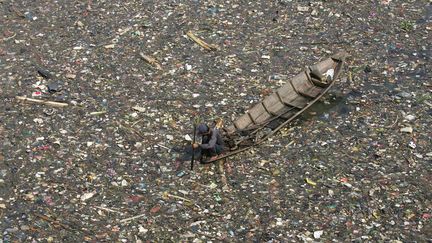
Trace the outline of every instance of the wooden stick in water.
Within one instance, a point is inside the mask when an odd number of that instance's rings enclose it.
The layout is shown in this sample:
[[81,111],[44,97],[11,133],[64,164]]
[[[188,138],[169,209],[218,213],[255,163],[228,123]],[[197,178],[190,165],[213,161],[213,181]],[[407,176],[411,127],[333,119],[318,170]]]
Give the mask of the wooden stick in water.
[[209,44],[205,42],[199,38],[195,36],[192,32],[193,31],[188,31],[186,34],[189,38],[202,47],[207,50],[214,51],[218,50],[216,49],[218,48],[214,45]]
[[32,103],[43,104],[43,105],[47,105],[55,107],[65,107],[69,105],[67,103],[59,102],[50,101],[37,99],[29,98],[28,98],[24,96],[16,96],[16,99]]

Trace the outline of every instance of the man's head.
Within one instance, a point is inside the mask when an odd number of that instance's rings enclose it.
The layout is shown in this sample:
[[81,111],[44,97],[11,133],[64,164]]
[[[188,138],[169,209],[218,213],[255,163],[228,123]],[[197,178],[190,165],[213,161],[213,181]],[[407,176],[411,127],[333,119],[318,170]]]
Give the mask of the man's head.
[[208,133],[209,132],[209,128],[206,124],[202,123],[198,125],[197,130],[197,134],[199,135],[203,135]]

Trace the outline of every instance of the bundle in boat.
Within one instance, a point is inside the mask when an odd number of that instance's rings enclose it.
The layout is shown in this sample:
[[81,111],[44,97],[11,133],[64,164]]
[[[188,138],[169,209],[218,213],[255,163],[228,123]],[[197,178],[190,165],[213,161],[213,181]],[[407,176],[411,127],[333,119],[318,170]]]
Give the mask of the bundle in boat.
[[295,118],[307,109],[327,92],[338,77],[342,69],[347,53],[345,52],[340,52],[312,66],[306,67],[304,71],[291,79],[284,85],[258,103],[253,106],[244,114],[235,120],[232,125],[224,129],[225,138],[231,152],[242,151],[246,148],[261,143]]

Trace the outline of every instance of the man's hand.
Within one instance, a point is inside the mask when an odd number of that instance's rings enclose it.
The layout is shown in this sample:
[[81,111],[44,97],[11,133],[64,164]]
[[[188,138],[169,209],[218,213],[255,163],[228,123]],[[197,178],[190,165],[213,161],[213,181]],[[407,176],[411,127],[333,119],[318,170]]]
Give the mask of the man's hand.
[[199,147],[199,144],[198,143],[194,143],[193,145],[192,143],[192,147],[195,149]]

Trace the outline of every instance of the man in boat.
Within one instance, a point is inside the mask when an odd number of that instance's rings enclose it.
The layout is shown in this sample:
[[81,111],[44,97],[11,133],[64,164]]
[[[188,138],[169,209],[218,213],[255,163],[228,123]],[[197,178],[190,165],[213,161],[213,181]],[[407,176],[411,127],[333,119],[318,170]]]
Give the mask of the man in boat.
[[224,143],[221,135],[218,126],[211,128],[205,124],[203,122],[197,126],[197,135],[202,137],[201,144],[197,143],[192,144],[193,148],[198,150],[195,152],[200,155],[197,157],[200,158],[201,162],[205,162],[202,157],[206,157],[210,159],[208,160],[213,160],[224,151]]

